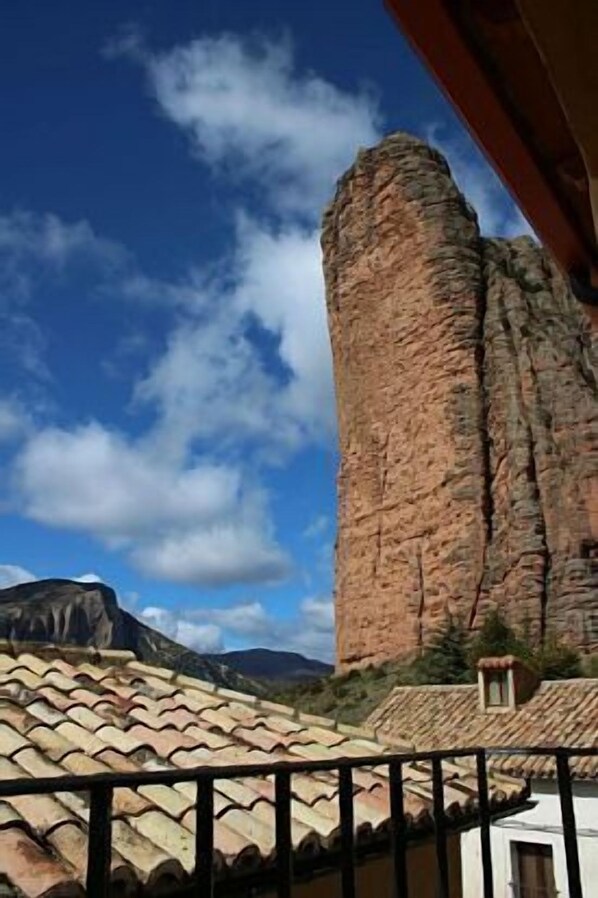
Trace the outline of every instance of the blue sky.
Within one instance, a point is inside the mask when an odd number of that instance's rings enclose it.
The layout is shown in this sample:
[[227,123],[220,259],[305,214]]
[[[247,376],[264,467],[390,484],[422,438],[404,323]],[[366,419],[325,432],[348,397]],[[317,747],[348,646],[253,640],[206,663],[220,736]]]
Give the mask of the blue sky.
[[0,463],[2,467],[0,586],[32,577],[99,577],[114,586],[126,607],[199,651],[267,644],[332,659],[336,452],[334,401],[319,252],[319,220],[337,179],[358,151],[392,130],[408,130],[440,146],[487,233],[511,235],[526,230],[525,222],[469,140],[453,113],[378,2],[349,0],[342,6],[312,2],[157,0],[62,0],[53,4],[22,0],[4,11],[0,44],[0,95],[3,111],[0,211]]

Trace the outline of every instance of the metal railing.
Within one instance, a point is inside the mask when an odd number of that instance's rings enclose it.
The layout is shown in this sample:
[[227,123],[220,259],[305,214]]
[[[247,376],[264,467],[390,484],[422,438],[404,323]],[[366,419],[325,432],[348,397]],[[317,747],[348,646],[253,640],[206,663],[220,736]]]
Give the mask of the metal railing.
[[214,781],[223,779],[275,776],[275,887],[278,898],[291,898],[294,878],[293,848],[291,836],[292,778],[294,774],[337,772],[339,779],[340,854],[341,898],[356,898],[355,864],[356,856],[353,797],[353,771],[357,768],[388,767],[390,799],[390,841],[395,892],[401,898],[410,898],[407,859],[408,825],[404,807],[403,765],[418,762],[429,762],[432,769],[432,793],[437,890],[438,898],[449,898],[449,863],[442,769],[443,759],[475,759],[478,794],[477,813],[473,824],[479,826],[483,881],[482,898],[494,898],[490,828],[492,821],[488,785],[488,756],[500,754],[553,757],[555,761],[562,820],[569,893],[569,898],[584,898],[582,891],[569,758],[597,756],[598,748],[486,748],[378,755],[298,763],[290,762],[120,773],[20,779],[0,782],[0,799],[22,795],[44,795],[60,792],[90,792],[90,804],[86,888],[88,898],[110,898],[110,878],[112,803],[114,788],[135,788],[153,784],[172,785],[192,781],[197,785],[195,849],[196,853],[192,890],[200,898],[211,898],[214,894]]

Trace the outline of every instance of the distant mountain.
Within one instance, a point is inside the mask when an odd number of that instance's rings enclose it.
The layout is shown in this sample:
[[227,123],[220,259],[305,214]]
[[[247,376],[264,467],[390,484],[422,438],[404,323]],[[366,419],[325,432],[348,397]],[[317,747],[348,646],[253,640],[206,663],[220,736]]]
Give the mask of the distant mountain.
[[212,660],[219,660],[227,666],[232,668],[244,676],[263,680],[292,681],[296,682],[328,676],[333,672],[333,666],[321,661],[307,658],[298,653],[272,650],[261,648],[232,651],[220,654],[207,656]]
[[50,579],[26,583],[0,590],[0,638],[14,640],[132,650],[141,661],[164,667],[226,687],[252,693],[263,693],[263,687],[240,674],[237,670],[226,666],[224,659],[217,656],[205,656],[186,648],[143,623],[119,607],[114,590],[101,583],[83,583],[59,579]]

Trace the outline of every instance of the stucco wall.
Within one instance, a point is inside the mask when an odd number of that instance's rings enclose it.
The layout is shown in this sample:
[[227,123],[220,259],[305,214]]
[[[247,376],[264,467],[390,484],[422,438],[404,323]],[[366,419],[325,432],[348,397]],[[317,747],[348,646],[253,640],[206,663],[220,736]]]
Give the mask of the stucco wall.
[[[512,815],[494,823],[491,830],[494,887],[497,898],[510,898],[514,894],[509,885],[514,881],[513,854],[512,842],[519,841],[548,844],[552,846],[556,888],[560,898],[569,898],[559,798],[556,784],[549,781],[537,781],[532,784],[531,800],[537,803],[533,808]],[[574,801],[583,892],[589,898],[598,895],[598,783],[574,783]],[[463,886],[463,898],[478,898],[482,892],[482,873],[479,829],[474,829],[462,834],[461,843]]]
[[[416,898],[436,898],[436,863],[433,843],[425,843],[409,848],[408,856],[409,893]],[[390,857],[384,857],[356,866],[356,890],[357,898],[395,898],[393,883],[392,862]],[[293,892],[293,898],[342,898],[340,877],[336,874],[322,876],[295,886]],[[448,839],[448,845],[450,872],[450,898],[462,898],[459,840],[459,835],[451,835]],[[268,898],[274,898],[275,892],[269,893]]]

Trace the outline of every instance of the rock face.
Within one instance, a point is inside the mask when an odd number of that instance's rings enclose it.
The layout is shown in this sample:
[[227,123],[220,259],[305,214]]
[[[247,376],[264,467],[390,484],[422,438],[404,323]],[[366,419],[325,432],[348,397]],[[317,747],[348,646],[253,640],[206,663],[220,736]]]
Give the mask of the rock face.
[[179,644],[139,621],[133,616],[119,607],[114,591],[102,583],[84,583],[55,579],[31,582],[0,590],[0,638],[13,641],[63,644],[129,650],[134,652],[140,660],[159,666],[166,667],[223,686],[248,692],[256,692],[260,688],[252,681],[247,679],[214,658],[205,657]]
[[329,322],[335,368],[341,459],[338,481],[339,511],[336,569],[337,661],[340,670],[407,655],[426,642],[448,612],[459,615],[473,629],[490,606],[499,605],[513,622],[527,620],[540,639],[553,628],[586,650],[598,649],[598,450],[597,348],[588,322],[552,261],[531,239],[489,240],[481,238],[475,213],[460,194],[442,157],[423,143],[400,133],[361,153],[348,173],[340,180],[335,198],[325,215],[322,239]]

